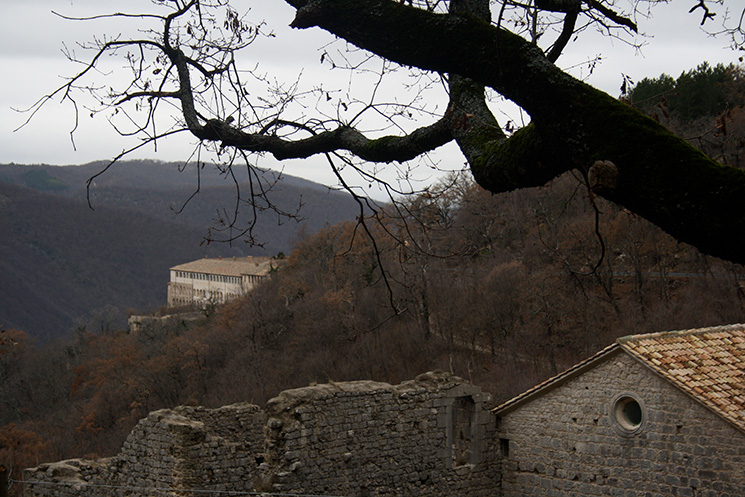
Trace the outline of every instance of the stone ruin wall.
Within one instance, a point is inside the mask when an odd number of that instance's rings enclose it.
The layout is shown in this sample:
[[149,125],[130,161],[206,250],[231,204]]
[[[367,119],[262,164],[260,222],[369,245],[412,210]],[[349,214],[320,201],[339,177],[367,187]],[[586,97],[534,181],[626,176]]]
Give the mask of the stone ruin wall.
[[335,383],[286,391],[268,402],[265,409],[245,403],[214,409],[187,407],[152,412],[133,429],[118,456],[94,461],[76,459],[43,465],[24,471],[25,497],[95,497],[148,495],[167,496],[193,495],[190,490],[245,492],[253,491],[335,495],[384,496],[388,495],[467,496],[499,495],[499,465],[493,445],[495,422],[487,408],[488,396],[459,378],[441,373],[429,373],[396,386],[368,381]]
[[479,388],[455,380],[450,376],[429,374],[396,386],[371,382],[338,383],[287,391],[267,403],[267,446],[263,477],[264,489],[287,493],[298,493],[367,496],[419,495],[434,496],[482,496],[498,494],[498,463],[490,442],[494,440],[495,419],[483,403],[488,400]]
[[47,464],[24,471],[24,481],[38,482],[24,484],[24,496],[55,497],[108,497],[112,495],[131,496],[153,495],[158,496],[191,495],[189,492],[179,492],[173,490],[188,489],[251,491],[256,477],[256,454],[263,449],[263,429],[267,418],[259,407],[247,404],[235,404],[215,409],[207,409],[199,407],[180,407],[152,412],[138,423],[126,440],[120,453],[115,457],[91,461],[76,459]]

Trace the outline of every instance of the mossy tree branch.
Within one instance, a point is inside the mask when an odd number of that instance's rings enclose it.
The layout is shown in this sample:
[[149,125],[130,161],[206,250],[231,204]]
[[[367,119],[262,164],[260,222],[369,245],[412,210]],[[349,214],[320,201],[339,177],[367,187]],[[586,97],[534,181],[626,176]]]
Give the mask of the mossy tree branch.
[[508,140],[484,134],[483,126],[474,126],[467,156],[477,182],[487,190],[498,192],[542,183],[561,172],[574,167],[587,172],[596,161],[609,161],[617,168],[617,183],[611,188],[605,187],[601,192],[604,196],[653,222],[680,240],[695,245],[702,251],[737,262],[745,262],[745,211],[741,206],[745,193],[745,171],[723,166],[710,159],[653,121],[616,99],[573,78],[553,65],[538,48],[519,37],[472,16],[457,16],[427,12],[386,0],[285,0],[298,9],[293,26],[302,28],[318,26],[354,44],[395,62],[438,72],[456,74],[490,87],[518,104],[531,115],[534,124]]

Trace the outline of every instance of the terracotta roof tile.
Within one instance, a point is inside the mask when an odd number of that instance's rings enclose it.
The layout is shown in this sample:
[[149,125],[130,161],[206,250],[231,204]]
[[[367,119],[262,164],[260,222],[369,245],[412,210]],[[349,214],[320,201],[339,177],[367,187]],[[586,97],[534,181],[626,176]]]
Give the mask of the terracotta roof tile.
[[739,324],[729,326],[631,336],[621,338],[617,341],[623,349],[703,404],[741,429],[745,431],[745,325]]

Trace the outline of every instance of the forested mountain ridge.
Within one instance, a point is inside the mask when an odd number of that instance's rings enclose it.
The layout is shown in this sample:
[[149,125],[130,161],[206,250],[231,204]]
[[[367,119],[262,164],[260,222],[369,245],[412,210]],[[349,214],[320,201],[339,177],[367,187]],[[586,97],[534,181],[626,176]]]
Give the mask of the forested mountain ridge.
[[86,181],[102,169],[103,162],[80,166],[0,165],[0,227],[4,236],[0,249],[0,324],[5,327],[21,329],[35,336],[48,337],[65,335],[73,326],[82,326],[103,313],[121,326],[126,309],[148,310],[165,304],[168,267],[205,256],[275,255],[279,252],[289,252],[300,231],[309,233],[355,215],[357,207],[349,197],[308,181],[284,176],[270,194],[271,200],[290,213],[298,212],[298,220],[281,218],[273,211],[260,212],[255,231],[257,245],[238,240],[232,243],[203,243],[210,227],[217,226],[220,213],[230,212],[235,202],[235,191],[231,183],[207,168],[201,172],[199,193],[189,200],[197,187],[196,173],[179,172],[178,165],[148,161],[124,161],[95,179],[90,191],[92,209],[87,206]]
[[[82,202],[0,182],[3,215],[0,224],[5,239],[0,246],[0,282],[1,319],[4,326],[26,330],[33,335],[60,335],[68,332],[76,320],[106,307],[151,307],[165,292],[168,264],[195,253],[189,249],[190,240],[197,240],[198,232],[194,228],[106,206],[93,212]],[[160,249],[156,241],[167,241]]]
[[[39,164],[0,164],[0,180],[17,183],[40,190],[64,191],[68,194],[76,194],[85,189],[86,183],[91,178],[97,187],[130,187],[168,190],[184,188],[191,189],[196,188],[198,175],[203,186],[224,186],[230,182],[224,175],[210,166],[198,167],[196,163],[167,162],[144,160],[120,160],[104,172],[107,161],[98,161],[82,165],[62,166]],[[283,184],[310,190],[327,191],[326,187],[308,180],[282,174]],[[269,176],[278,177],[279,173],[266,171]]]

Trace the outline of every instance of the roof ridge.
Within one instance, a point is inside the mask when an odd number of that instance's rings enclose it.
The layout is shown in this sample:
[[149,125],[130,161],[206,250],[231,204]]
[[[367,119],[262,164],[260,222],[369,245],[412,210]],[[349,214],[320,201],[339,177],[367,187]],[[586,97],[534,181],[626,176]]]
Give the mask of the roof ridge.
[[616,342],[622,345],[628,342],[644,339],[655,339],[668,336],[678,336],[699,335],[708,333],[725,332],[736,330],[745,330],[745,323],[736,323],[733,324],[713,326],[702,328],[696,328],[677,330],[670,330],[658,332],[637,334],[628,335],[617,338]]

